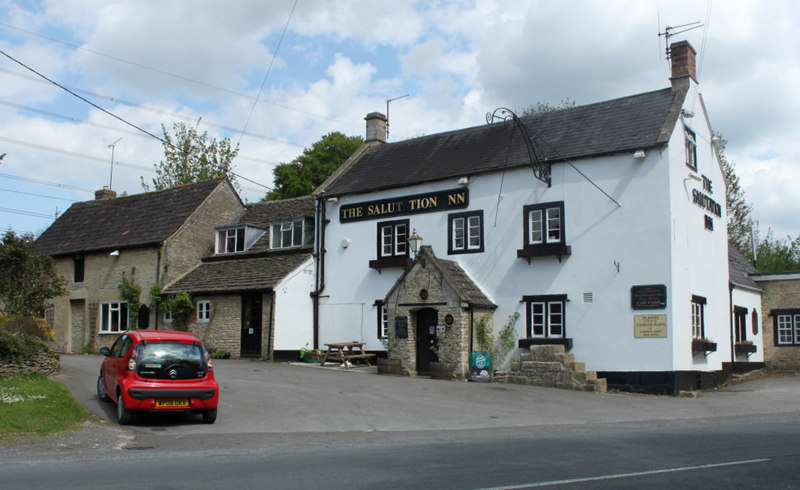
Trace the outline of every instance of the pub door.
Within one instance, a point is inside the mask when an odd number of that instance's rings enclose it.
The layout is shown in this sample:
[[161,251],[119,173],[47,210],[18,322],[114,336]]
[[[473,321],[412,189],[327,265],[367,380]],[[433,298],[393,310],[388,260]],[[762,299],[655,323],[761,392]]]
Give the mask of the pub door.
[[438,347],[438,342],[436,334],[436,326],[438,323],[438,311],[432,308],[426,308],[416,312],[416,343],[417,347],[416,356],[417,373],[421,375],[425,375],[430,373],[430,363],[438,361],[436,354],[431,350],[431,346]]
[[262,293],[242,294],[241,336],[241,344],[240,355],[243,357],[260,357],[261,353],[262,325]]

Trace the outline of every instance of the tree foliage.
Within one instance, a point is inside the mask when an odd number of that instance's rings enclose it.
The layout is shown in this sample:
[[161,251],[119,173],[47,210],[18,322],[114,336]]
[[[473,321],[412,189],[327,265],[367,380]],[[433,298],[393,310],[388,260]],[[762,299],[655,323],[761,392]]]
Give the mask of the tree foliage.
[[50,299],[63,295],[66,291],[66,280],[58,275],[52,258],[47,256],[35,255],[30,252],[30,247],[33,242],[33,236],[29,234],[18,236],[12,231],[7,231],[3,237],[0,247],[0,314],[11,315],[25,315],[36,316],[41,314]]
[[547,103],[540,102],[530,105],[525,109],[523,111],[520,117],[536,115],[546,113],[553,112],[574,107],[576,106],[576,102],[567,97],[567,98],[561,100],[560,103],[554,106]]
[[[165,158],[156,167],[156,178],[152,179],[153,190],[161,190],[180,185],[201,181],[220,176],[228,176],[232,183],[238,187],[235,177],[232,173],[232,162],[238,153],[240,147],[232,148],[229,137],[219,141],[215,138],[209,136],[206,131],[199,133],[195,127],[187,126],[184,122],[173,123],[173,136],[162,123],[162,129],[164,136],[163,144]],[[146,191],[150,191],[150,185],[146,183],[142,177],[142,186]]]
[[324,136],[310,147],[305,149],[303,153],[289,163],[280,163],[273,169],[274,181],[274,188],[262,199],[266,201],[283,199],[308,195],[326,179],[363,144],[363,139],[359,136],[347,136],[339,132],[331,132]]
[[741,186],[740,179],[736,173],[734,162],[728,160],[725,151],[727,140],[723,139],[720,133],[715,134],[720,138],[720,142],[717,146],[717,153],[722,169],[726,185],[726,201],[728,217],[727,229],[729,242],[745,255],[752,255],[751,239],[757,225],[751,216],[753,208],[751,204],[747,202],[744,196],[744,191]]
[[[800,270],[800,235],[794,239],[790,236],[785,239],[775,239],[770,229],[766,236],[758,241],[756,249],[756,256],[754,261],[759,272],[779,272],[796,271]],[[752,253],[744,255],[749,259],[752,259]]]

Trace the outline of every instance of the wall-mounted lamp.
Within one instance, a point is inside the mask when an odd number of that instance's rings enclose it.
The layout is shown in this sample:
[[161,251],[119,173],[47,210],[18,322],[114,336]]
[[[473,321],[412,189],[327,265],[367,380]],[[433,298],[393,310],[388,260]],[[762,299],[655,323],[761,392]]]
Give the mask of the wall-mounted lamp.
[[120,251],[119,250],[115,250],[111,252],[110,251],[109,256],[118,256],[120,255]]
[[714,135],[711,140],[712,144],[715,148],[719,147],[722,141],[722,140],[720,136]]
[[633,154],[633,158],[640,161],[644,159],[646,157],[646,153],[645,150],[641,149],[643,150],[638,150]]
[[695,114],[691,111],[684,108],[684,109],[681,110],[681,115],[686,118],[693,118]]
[[469,178],[468,176],[464,176],[458,179],[458,184],[461,185],[468,185],[469,183]]
[[408,242],[411,250],[414,254],[415,258],[419,250],[422,240],[422,238],[417,234],[416,229],[413,229],[412,235],[408,238]]
[[344,248],[348,248],[351,242],[349,238],[343,238],[341,241],[341,246]]

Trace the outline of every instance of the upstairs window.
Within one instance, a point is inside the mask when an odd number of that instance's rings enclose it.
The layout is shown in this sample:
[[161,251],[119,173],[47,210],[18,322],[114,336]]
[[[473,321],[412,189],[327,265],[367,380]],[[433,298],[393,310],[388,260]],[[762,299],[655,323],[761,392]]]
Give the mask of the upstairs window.
[[409,220],[399,220],[401,221],[384,222],[378,224],[379,240],[378,246],[379,250],[379,257],[383,258],[388,257],[403,257],[408,256],[408,252]]
[[448,253],[451,254],[483,252],[484,248],[483,243],[483,211],[468,212],[452,214],[448,216]]
[[245,250],[245,227],[238,227],[219,230],[217,234],[217,254],[224,254],[242,252]]
[[684,125],[685,136],[686,165],[694,171],[697,171],[697,153],[696,136],[694,132]]
[[270,247],[274,250],[283,249],[295,248],[310,244],[313,238],[313,234],[311,226],[306,224],[305,218],[299,218],[291,220],[273,223],[271,226],[271,243]]
[[85,270],[85,258],[74,258],[74,274],[73,281],[76,283],[80,283],[84,282]]
[[571,248],[566,245],[564,202],[551,202],[524,206],[523,211],[523,250],[518,250],[517,257],[528,258],[539,256],[558,256],[560,261],[561,256],[570,256]]

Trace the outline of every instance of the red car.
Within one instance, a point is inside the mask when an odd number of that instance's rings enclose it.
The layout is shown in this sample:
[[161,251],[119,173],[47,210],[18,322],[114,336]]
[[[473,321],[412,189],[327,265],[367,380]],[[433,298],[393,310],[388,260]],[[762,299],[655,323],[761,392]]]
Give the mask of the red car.
[[129,331],[120,336],[109,350],[106,346],[99,351],[105,356],[97,383],[97,393],[100,400],[105,401],[114,400],[117,405],[117,421],[123,425],[131,423],[135,411],[170,411],[181,410],[201,413],[204,422],[211,424],[216,421],[219,392],[209,355],[199,338],[190,333],[173,331]]

